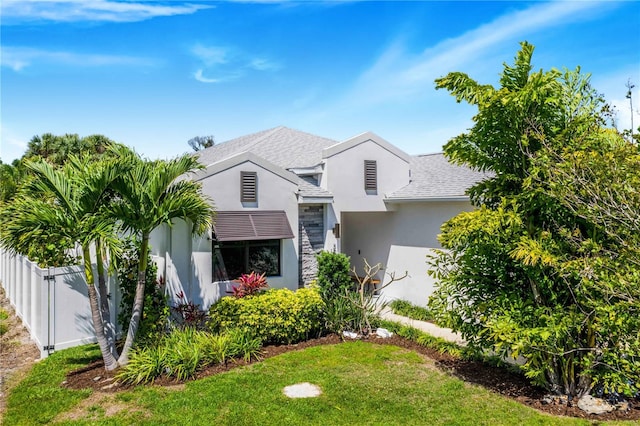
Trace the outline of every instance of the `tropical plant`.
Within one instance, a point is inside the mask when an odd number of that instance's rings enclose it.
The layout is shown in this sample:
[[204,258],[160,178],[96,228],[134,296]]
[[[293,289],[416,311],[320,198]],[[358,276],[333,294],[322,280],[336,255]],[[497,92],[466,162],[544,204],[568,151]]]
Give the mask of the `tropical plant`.
[[156,343],[143,346],[138,346],[132,351],[130,362],[121,369],[117,375],[118,379],[125,383],[137,384],[144,383],[151,383],[161,376],[182,380],[190,379],[199,371],[208,366],[218,364],[226,364],[230,359],[243,358],[246,362],[260,357],[261,341],[251,335],[237,329],[232,329],[222,334],[213,334],[187,327],[182,329],[176,329],[161,338]]
[[202,329],[205,325],[208,318],[207,312],[202,309],[199,304],[195,304],[194,302],[186,300],[185,293],[181,291],[176,295],[178,301],[175,305],[171,307],[173,324],[178,326],[178,328],[185,328]]
[[52,164],[59,166],[65,164],[72,155],[79,156],[87,156],[95,160],[102,156],[114,142],[105,136],[96,134],[84,137],[81,137],[77,134],[65,134],[61,136],[46,133],[40,136],[36,135],[29,142],[25,153],[22,158],[24,160],[43,159]]
[[131,166],[112,183],[118,197],[109,207],[110,214],[118,220],[123,230],[137,236],[140,242],[138,254],[139,259],[136,288],[132,315],[123,349],[118,362],[122,365],[127,363],[130,350],[134,343],[143,309],[146,271],[148,265],[149,237],[152,231],[162,224],[172,225],[173,220],[182,219],[191,224],[192,234],[202,234],[210,227],[214,214],[212,204],[201,192],[201,184],[189,179],[189,173],[202,167],[194,156],[184,155],[175,159],[150,161],[142,159],[139,155],[124,146],[115,145],[110,148],[111,153]]
[[11,164],[3,163],[0,159],[0,205],[12,199],[17,192],[20,184],[23,179],[24,169],[20,166],[20,162],[16,160]]
[[[35,176],[20,191],[13,201],[4,206],[0,215],[0,244],[12,252],[25,254],[33,251],[34,244],[48,245],[53,243],[61,252],[77,243],[81,248],[93,324],[98,342],[105,362],[105,368],[109,370],[117,367],[117,353],[115,345],[115,328],[110,320],[103,257],[105,248],[116,254],[119,250],[119,241],[115,233],[115,222],[105,214],[104,207],[112,197],[111,184],[122,172],[124,164],[111,160],[93,162],[86,157],[79,158],[72,155],[64,166],[57,168],[42,160],[25,162],[25,167]],[[95,248],[97,260],[97,278],[92,267],[90,251]]]
[[242,274],[236,281],[240,285],[232,287],[233,292],[233,296],[239,298],[255,294],[261,291],[264,291],[268,286],[265,276],[265,272],[259,275],[254,270],[249,274]]
[[[153,341],[162,336],[168,329],[170,310],[168,303],[168,298],[165,294],[164,280],[157,276],[157,265],[151,261],[150,256],[147,260],[149,266],[146,271],[145,284],[145,299],[142,316],[138,332],[138,340],[143,341]],[[118,319],[121,329],[127,330],[131,319],[137,281],[138,262],[138,252],[139,242],[130,237],[123,240],[123,249],[121,257],[118,263],[117,279],[121,294],[120,303],[120,309],[118,313]]]
[[[478,110],[471,130],[452,139],[444,147],[445,154],[452,162],[489,172],[486,179],[469,190],[471,201],[478,208],[474,211],[461,213],[444,224],[439,239],[444,249],[430,260],[439,283],[429,304],[438,321],[443,321],[462,333],[470,348],[480,351],[490,349],[503,356],[522,356],[526,361],[523,368],[529,378],[553,392],[581,397],[597,385],[631,394],[637,392],[640,376],[638,303],[640,292],[636,267],[628,263],[637,241],[619,220],[629,212],[637,214],[637,166],[623,160],[622,150],[615,150],[616,163],[607,151],[623,142],[620,136],[605,127],[609,111],[581,71],[532,71],[533,46],[524,42],[513,66],[505,64],[498,88],[478,83],[465,74],[456,72],[436,80],[437,87],[449,90],[457,99],[476,106]],[[608,205],[621,190],[631,203],[630,209],[623,208],[624,202]],[[614,235],[606,229],[615,222]]]

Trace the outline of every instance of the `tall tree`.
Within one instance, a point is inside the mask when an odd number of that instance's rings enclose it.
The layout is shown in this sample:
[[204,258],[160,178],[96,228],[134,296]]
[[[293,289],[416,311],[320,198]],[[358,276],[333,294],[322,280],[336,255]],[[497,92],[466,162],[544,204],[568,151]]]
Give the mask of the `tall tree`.
[[133,166],[114,183],[114,188],[120,197],[110,206],[110,212],[121,224],[123,230],[137,234],[140,241],[138,256],[138,277],[131,320],[122,352],[118,361],[119,365],[125,365],[128,361],[129,352],[134,342],[143,310],[145,282],[150,233],[161,224],[171,225],[174,219],[182,219],[191,223],[193,234],[202,234],[210,227],[214,214],[212,203],[201,193],[201,185],[187,178],[189,173],[202,167],[194,157],[187,155],[171,160],[146,161],[133,152],[120,146],[114,146],[113,153]]
[[21,159],[29,159],[42,158],[56,165],[61,165],[65,163],[71,155],[81,156],[86,155],[96,159],[104,153],[109,145],[115,143],[105,136],[97,134],[81,137],[77,134],[73,134],[55,135],[50,133],[46,133],[40,136],[36,135],[28,143],[27,150]]
[[215,138],[211,134],[207,136],[197,136],[189,140],[188,143],[195,152],[199,151],[203,149],[209,148],[215,144]]
[[[79,158],[71,155],[67,164],[59,169],[42,160],[25,162],[25,166],[35,176],[22,189],[12,202],[6,204],[0,213],[0,244],[11,251],[24,254],[30,253],[35,245],[53,245],[58,253],[63,253],[77,243],[81,246],[85,276],[94,329],[107,371],[117,367],[117,354],[115,346],[115,330],[109,320],[109,310],[101,254],[105,246],[116,254],[120,245],[115,233],[115,221],[104,213],[104,207],[110,200],[112,192],[111,186],[115,179],[122,174],[122,162],[113,161],[93,162],[87,158]],[[93,271],[90,252],[94,246],[98,255],[98,282]]]
[[[454,328],[462,332],[472,348],[493,349],[504,356],[521,355],[526,359],[524,369],[527,376],[554,392],[582,396],[595,385],[634,393],[640,380],[640,361],[637,356],[640,323],[624,313],[636,312],[640,295],[631,271],[617,277],[614,271],[627,257],[621,244],[631,242],[618,226],[623,242],[617,241],[603,229],[604,220],[598,220],[560,188],[581,188],[580,179],[586,173],[574,173],[575,158],[584,158],[582,165],[596,165],[600,179],[588,178],[590,189],[602,184],[601,195],[616,188],[607,175],[606,159],[591,163],[592,153],[605,153],[612,131],[603,129],[607,118],[604,102],[589,85],[589,77],[577,71],[532,71],[533,46],[524,42],[512,66],[505,64],[499,87],[479,84],[463,73],[451,73],[436,81],[437,87],[449,90],[458,99],[478,107],[473,128],[449,141],[443,149],[451,161],[489,172],[490,176],[468,192],[477,210],[460,214],[443,225],[440,240],[445,251],[431,259],[439,284],[430,302],[433,309]],[[615,185],[624,185],[618,172]],[[640,190],[632,186],[635,178],[627,194]],[[585,203],[600,204],[599,200],[591,199]],[[626,162],[626,170],[637,170]],[[622,139],[613,131],[618,142]]]

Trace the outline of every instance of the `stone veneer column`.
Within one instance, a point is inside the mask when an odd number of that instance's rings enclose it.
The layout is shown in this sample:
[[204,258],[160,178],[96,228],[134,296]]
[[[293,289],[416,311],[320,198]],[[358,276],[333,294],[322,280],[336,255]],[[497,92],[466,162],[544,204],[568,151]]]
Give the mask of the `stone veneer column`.
[[302,287],[317,278],[317,263],[316,256],[324,247],[324,204],[307,204],[299,206],[299,287]]

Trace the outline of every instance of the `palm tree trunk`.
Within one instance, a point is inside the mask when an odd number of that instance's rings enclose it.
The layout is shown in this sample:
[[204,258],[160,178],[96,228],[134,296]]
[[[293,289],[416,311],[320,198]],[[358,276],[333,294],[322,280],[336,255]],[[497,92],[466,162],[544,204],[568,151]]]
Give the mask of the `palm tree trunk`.
[[98,281],[98,290],[100,302],[100,308],[105,335],[111,354],[116,360],[118,356],[116,345],[116,333],[115,326],[111,320],[108,296],[107,292],[105,272],[102,253],[102,245],[100,241],[96,241],[95,247],[96,249],[97,269]]
[[95,287],[94,281],[94,277],[91,263],[90,250],[88,245],[83,245],[84,269],[87,284],[88,294],[92,316],[92,319],[97,339],[105,365],[105,369],[108,371],[115,369],[118,365],[117,359],[113,355],[109,347],[108,341],[105,336],[104,327],[98,301],[98,294]]
[[118,361],[119,365],[126,365],[128,362],[128,356],[136,336],[143,310],[145,286],[145,280],[147,264],[149,233],[143,233],[139,249],[138,270],[138,277],[131,320],[130,319],[129,327],[125,343]]

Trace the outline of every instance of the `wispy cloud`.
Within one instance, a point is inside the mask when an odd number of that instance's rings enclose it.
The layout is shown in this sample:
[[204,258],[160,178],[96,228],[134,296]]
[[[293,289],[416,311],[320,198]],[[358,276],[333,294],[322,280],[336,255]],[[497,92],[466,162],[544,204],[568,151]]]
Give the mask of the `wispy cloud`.
[[0,158],[4,163],[9,163],[15,159],[20,157],[27,147],[27,141],[20,138],[15,135],[4,123],[0,123],[0,137],[2,141],[0,145]]
[[261,72],[274,71],[282,68],[279,64],[267,58],[253,56],[233,48],[222,46],[209,46],[201,44],[196,44],[190,48],[191,54],[199,61],[199,68],[193,73],[193,77],[198,81],[205,83],[221,83],[237,79],[242,77],[250,71],[257,71]]
[[489,23],[427,48],[418,54],[409,53],[402,42],[393,43],[367,71],[363,73],[355,83],[347,98],[355,102],[362,102],[363,97],[369,102],[378,103],[420,96],[427,90],[432,90],[434,79],[447,73],[478,62],[489,53],[492,54],[507,43],[513,52],[513,40],[524,39],[539,31],[559,25],[583,19],[585,15],[602,6],[607,2],[591,2],[569,1],[537,4],[527,9],[506,14]]
[[96,21],[119,22],[132,22],[150,19],[155,17],[192,14],[200,10],[216,7],[212,5],[194,4],[176,1],[168,3],[116,1],[110,0],[3,0],[0,7],[3,18],[3,24],[17,24],[25,22],[41,21],[58,22]]
[[50,51],[34,48],[22,47],[2,46],[0,53],[0,63],[2,67],[7,67],[16,71],[20,71],[34,64],[50,64],[71,65],[81,67],[96,67],[116,65],[119,66],[149,66],[153,65],[153,61],[143,58],[130,56],[80,53],[61,51]]

